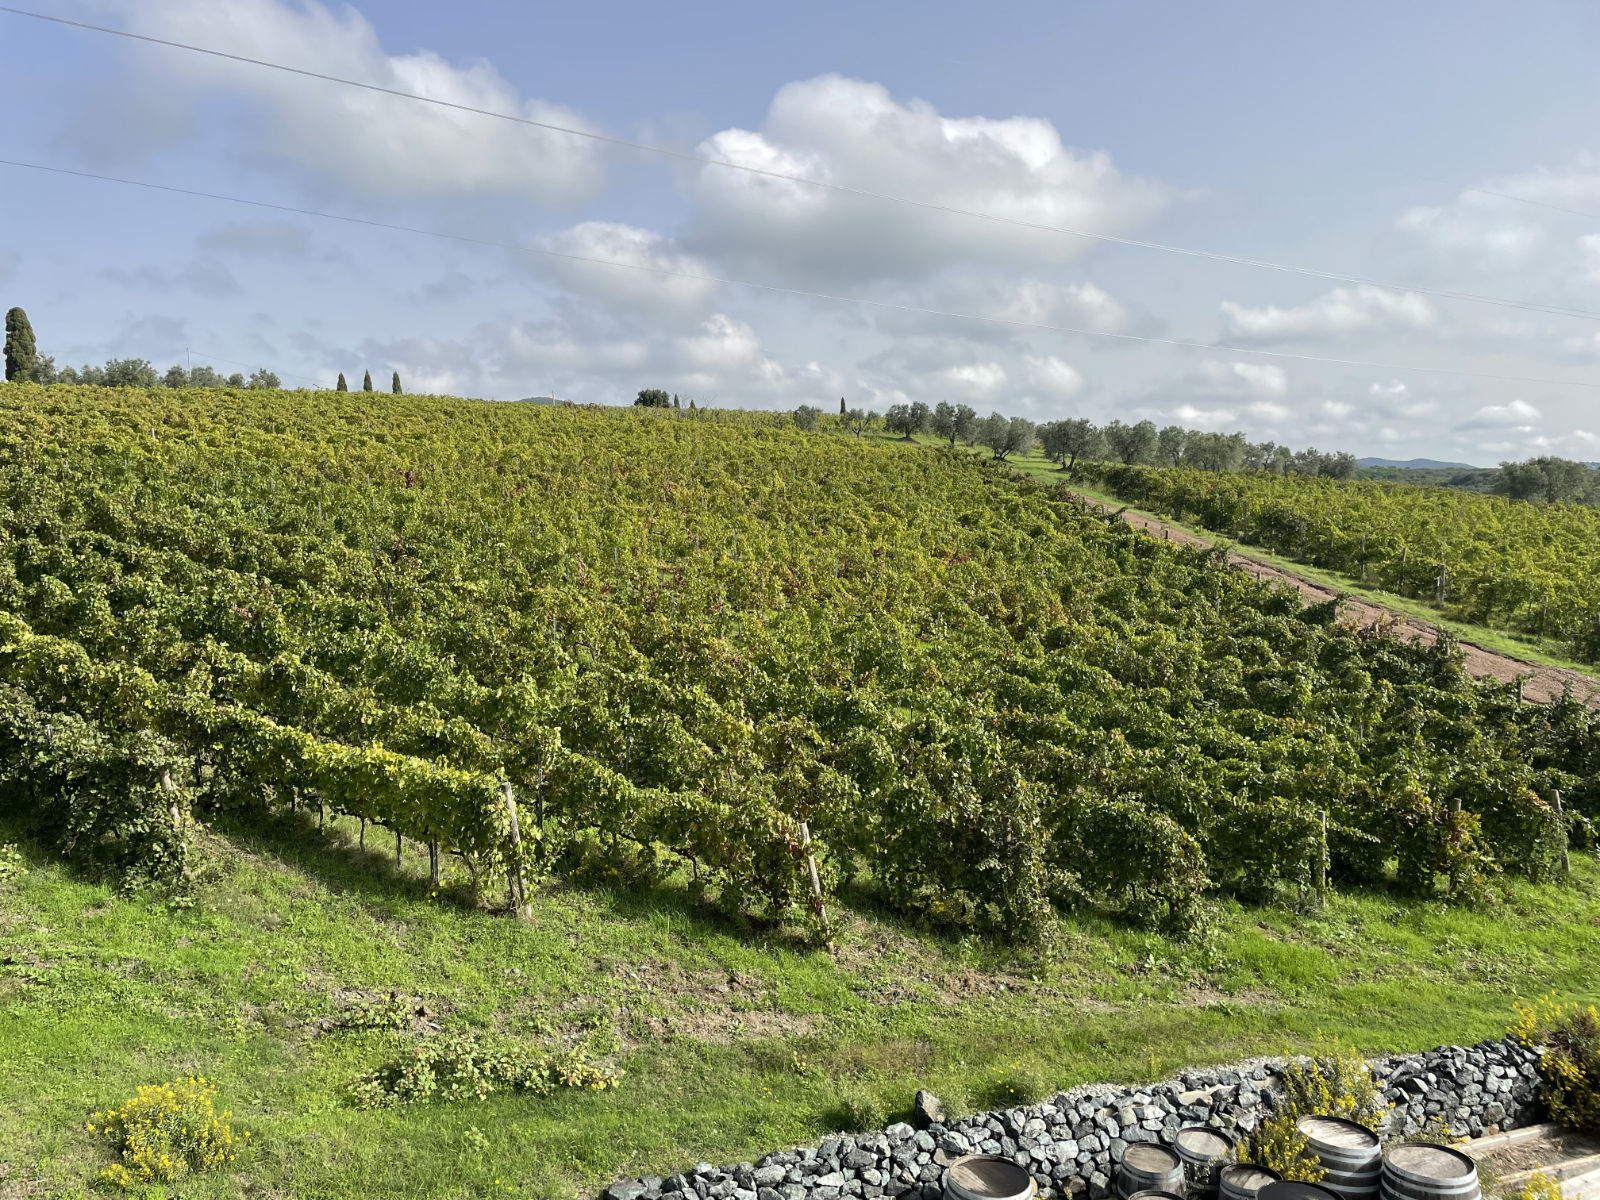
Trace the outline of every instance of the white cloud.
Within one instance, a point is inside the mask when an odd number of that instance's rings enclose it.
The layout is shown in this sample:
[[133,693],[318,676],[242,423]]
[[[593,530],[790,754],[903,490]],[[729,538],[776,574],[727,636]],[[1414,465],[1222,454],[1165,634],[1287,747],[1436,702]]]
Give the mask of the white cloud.
[[[416,102],[198,56],[137,50],[130,61],[137,96],[188,87],[197,103],[219,94],[245,101],[252,113],[249,147],[257,156],[291,167],[319,185],[381,198],[503,197],[567,204],[594,194],[603,178],[598,146],[588,140]],[[561,106],[521,96],[486,60],[456,66],[430,50],[398,55],[385,51],[373,26],[352,7],[329,8],[314,0],[291,5],[274,0],[113,0],[130,31],[204,45],[461,104],[572,127],[589,128],[582,116]]]
[[720,287],[710,280],[685,278],[682,274],[703,275],[709,272],[703,261],[679,251],[667,238],[653,231],[621,223],[588,221],[540,238],[534,243],[537,248],[559,254],[628,264],[620,268],[534,255],[532,262],[549,269],[571,288],[615,306],[643,310],[656,317],[693,316],[703,312]]
[[1400,233],[1413,237],[1439,255],[1484,271],[1513,269],[1528,262],[1543,246],[1547,237],[1540,225],[1505,201],[1477,193],[1465,193],[1450,206],[1416,207],[1404,212],[1395,224]]
[[1028,355],[1025,359],[1028,370],[1028,380],[1032,386],[1054,397],[1065,398],[1075,396],[1084,389],[1084,379],[1080,372],[1070,364],[1056,356],[1040,356]]
[[[1552,265],[1548,260],[1568,254],[1567,234],[1573,214],[1600,211],[1600,157],[1580,153],[1567,167],[1543,169],[1483,181],[1481,188],[1465,188],[1449,204],[1415,207],[1402,213],[1395,225],[1402,238],[1428,251],[1442,263],[1489,274],[1531,269],[1542,271]],[[1568,210],[1564,215],[1541,206]]]
[[1216,389],[1233,392],[1244,390],[1262,395],[1281,396],[1287,392],[1288,378],[1286,371],[1277,365],[1238,361],[1228,362],[1205,360],[1199,367],[1198,376]]
[[1350,288],[1336,288],[1303,305],[1286,308],[1275,306],[1249,307],[1227,300],[1220,305],[1225,337],[1234,340],[1269,341],[1336,338],[1358,333],[1366,335],[1433,328],[1438,315],[1429,300],[1415,293],[1399,293],[1367,284]]
[[1483,405],[1467,420],[1456,427],[1459,431],[1482,430],[1515,431],[1521,433],[1532,433],[1535,427],[1533,423],[1542,419],[1542,412],[1533,405],[1521,399],[1513,399],[1507,405]]
[[[897,101],[883,85],[831,75],[785,85],[772,101],[763,130],[725,129],[703,142],[700,152],[742,164],[1029,222],[1100,232],[1118,232],[1137,227],[1163,209],[1169,197],[1164,186],[1120,174],[1106,154],[1066,148],[1052,123],[1038,118],[945,117],[924,101]],[[977,263],[1015,267],[1071,261],[1095,244],[1084,239],[1016,227],[708,166],[692,175],[689,187],[696,206],[689,243],[698,251],[808,280],[917,279],[954,264]]]
[[1004,367],[995,361],[951,366],[943,372],[944,381],[954,390],[974,399],[989,399],[997,396],[1006,385],[1008,376]]
[[1600,234],[1588,234],[1579,238],[1577,244],[1589,278],[1593,282],[1600,283]]
[[1218,432],[1236,426],[1239,415],[1237,410],[1226,408],[1202,408],[1190,403],[1183,403],[1173,410],[1173,416],[1188,427],[1214,432]]

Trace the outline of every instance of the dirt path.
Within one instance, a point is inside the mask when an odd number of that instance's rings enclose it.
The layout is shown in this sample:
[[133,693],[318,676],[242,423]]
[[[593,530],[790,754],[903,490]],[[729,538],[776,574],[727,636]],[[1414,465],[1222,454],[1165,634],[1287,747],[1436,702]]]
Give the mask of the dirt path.
[[[1590,705],[1600,705],[1600,683],[1582,673],[1569,669],[1537,664],[1488,650],[1465,640],[1459,643],[1467,670],[1476,677],[1489,677],[1508,682],[1524,676],[1523,698],[1544,703],[1559,698],[1567,685]],[[1360,598],[1346,598],[1340,607],[1341,618],[1365,626],[1381,626],[1400,638],[1431,644],[1439,637],[1439,628],[1417,617]],[[1298,590],[1307,605],[1324,603],[1339,594],[1337,590],[1234,550],[1228,561],[1260,581],[1286,584]],[[1123,520],[1147,532],[1181,544],[1210,547],[1213,542],[1174,527],[1161,520],[1128,510],[1123,512]],[[1085,502],[1102,511],[1112,511],[1104,503],[1083,495]]]

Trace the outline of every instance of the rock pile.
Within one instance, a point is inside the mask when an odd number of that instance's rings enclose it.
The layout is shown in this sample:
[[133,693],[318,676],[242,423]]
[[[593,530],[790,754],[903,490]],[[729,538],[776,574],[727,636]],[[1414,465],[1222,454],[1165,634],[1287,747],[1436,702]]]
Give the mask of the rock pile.
[[[1251,1132],[1275,1105],[1284,1060],[1262,1059],[1232,1067],[1197,1070],[1135,1091],[1094,1084],[1062,1093],[1045,1103],[975,1115],[945,1124],[936,1097],[920,1092],[916,1110],[926,1129],[900,1122],[880,1131],[828,1137],[815,1146],[770,1153],[757,1162],[720,1167],[705,1163],[665,1179],[649,1175],[611,1185],[602,1200],[933,1200],[940,1195],[944,1166],[969,1152],[1004,1155],[1033,1173],[1043,1200],[1064,1200],[1087,1193],[1087,1200],[1102,1200],[1112,1194],[1115,1170],[1128,1144],[1147,1140],[1170,1144],[1180,1127],[1204,1125],[1241,1135]],[[1409,1136],[1444,1123],[1457,1135],[1514,1128],[1538,1120],[1536,1054],[1514,1041],[1502,1040],[1374,1061],[1374,1075],[1395,1107],[1386,1135]]]

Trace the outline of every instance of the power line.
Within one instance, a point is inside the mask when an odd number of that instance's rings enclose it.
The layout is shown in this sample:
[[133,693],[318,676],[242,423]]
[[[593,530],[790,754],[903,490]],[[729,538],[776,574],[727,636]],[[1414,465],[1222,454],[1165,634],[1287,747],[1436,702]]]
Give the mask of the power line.
[[263,59],[0,4],[0,12],[313,79],[624,148],[862,198],[896,203],[934,212],[1100,242],[1321,279],[1325,281],[1412,292],[1433,297],[1599,321],[1599,312],[1438,288],[1394,283],[1378,279],[1066,227],[884,192],[617,137],[589,130],[466,104]]
[[1600,382],[1504,375],[1439,367],[1417,366],[1139,335],[1036,322],[831,293],[570,253],[515,243],[427,229],[348,215],[42,164],[0,159],[0,165],[123,185],[177,195],[237,204],[261,209],[566,261],[742,288],[776,294],[948,319],[966,320],[1027,331],[1066,334],[1219,353],[1244,354],[1276,359],[1366,368],[1389,372],[1410,372],[1523,384],[1600,389]]
[[1463,191],[1491,196],[1553,211],[1600,221],[1600,214],[1582,211],[1510,194],[1474,186],[1463,188]]

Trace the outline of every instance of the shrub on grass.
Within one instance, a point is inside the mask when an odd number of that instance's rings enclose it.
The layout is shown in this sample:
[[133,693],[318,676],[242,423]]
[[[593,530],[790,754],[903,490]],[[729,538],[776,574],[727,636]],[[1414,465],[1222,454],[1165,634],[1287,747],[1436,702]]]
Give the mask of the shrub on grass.
[[469,1099],[483,1099],[499,1089],[545,1096],[562,1087],[598,1091],[615,1087],[621,1073],[591,1061],[589,1047],[584,1042],[558,1053],[540,1053],[517,1043],[490,1039],[474,1032],[426,1038],[409,1047],[401,1057],[362,1076],[351,1087],[351,1099],[362,1108],[389,1107],[435,1099],[453,1102]]
[[17,846],[12,843],[0,845],[0,886],[15,878],[19,877],[26,872],[26,864]]
[[231,1109],[217,1114],[214,1105],[217,1089],[202,1077],[192,1077],[159,1085],[140,1087],[136,1096],[120,1106],[94,1116],[87,1125],[90,1132],[106,1136],[121,1160],[102,1171],[101,1181],[124,1189],[147,1183],[169,1183],[234,1162],[236,1155]]
[[876,1094],[859,1085],[849,1084],[841,1088],[836,1106],[829,1114],[829,1124],[836,1126],[840,1131],[855,1133],[881,1129],[889,1123],[886,1108]]
[[1600,1014],[1594,1005],[1564,1004],[1549,995],[1534,1003],[1516,1002],[1516,1018],[1508,1031],[1528,1045],[1540,1047],[1539,1073],[1543,1084],[1544,1098],[1552,1117],[1558,1122],[1586,1132],[1600,1132]]

